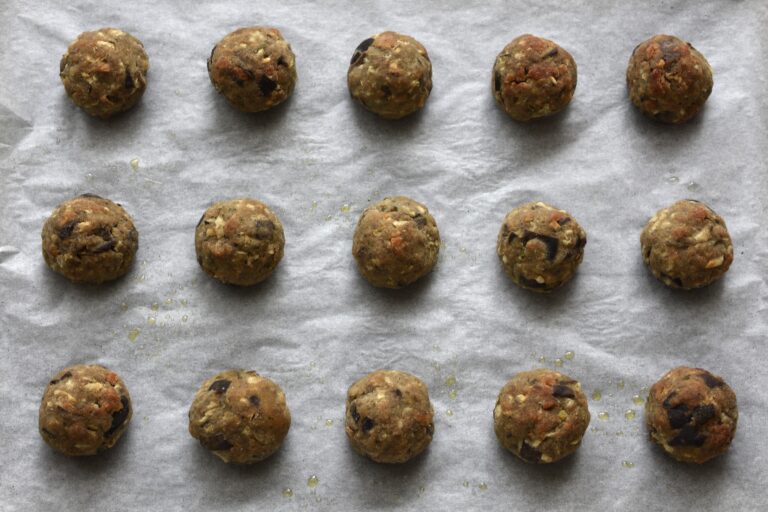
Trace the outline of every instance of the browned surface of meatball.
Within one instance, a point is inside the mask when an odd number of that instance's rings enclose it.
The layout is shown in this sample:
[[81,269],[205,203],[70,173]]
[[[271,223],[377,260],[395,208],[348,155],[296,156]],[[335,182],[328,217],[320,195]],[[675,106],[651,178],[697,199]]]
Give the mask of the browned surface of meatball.
[[42,230],[42,252],[47,265],[56,272],[77,283],[91,283],[96,284],[116,279],[127,273],[131,267],[138,249],[138,233],[131,218],[119,204],[92,194],[84,194],[59,204],[45,223]]
[[549,463],[554,462],[576,451],[588,426],[590,419],[587,400],[577,381],[563,374],[547,369],[538,369],[517,374],[502,387],[493,412],[495,433],[501,445],[526,462],[541,463]]
[[294,90],[297,79],[295,56],[290,46],[277,29],[266,27],[250,27],[239,29],[225,36],[213,49],[207,64],[210,79],[216,90],[220,93],[237,109],[247,112],[257,112],[269,109],[287,100]]
[[104,28],[97,31],[82,33],[71,43],[60,61],[60,77],[67,93],[74,103],[92,116],[107,118],[129,109],[137,103],[145,91],[149,61],[143,46],[139,40],[124,31],[112,28]]
[[652,118],[663,122],[677,124],[684,123],[696,115],[703,107],[713,88],[712,70],[706,59],[691,44],[669,35],[656,35],[636,46],[630,58],[626,75],[629,94],[632,103],[642,112]]
[[263,203],[254,199],[244,198],[218,202],[206,210],[196,227],[195,236],[195,247],[198,261],[203,270],[216,279],[224,283],[245,286],[255,285],[270,276],[283,257],[285,241],[283,227],[277,215]]
[[497,253],[505,271],[515,284],[533,291],[548,292],[568,282],[574,275],[583,258],[584,248],[587,241],[586,233],[570,214],[541,202],[532,202],[517,207],[510,211],[505,218],[497,239]]
[[266,459],[280,448],[290,428],[291,417],[283,390],[275,382],[252,371],[238,370],[227,370],[205,381],[198,390],[189,411],[189,433],[204,446],[225,462],[248,464]]
[[349,389],[347,396],[345,420],[345,431],[353,449],[360,454],[380,463],[404,463],[424,451],[430,443],[434,434],[433,411],[426,385],[418,378],[408,373],[392,370],[378,370],[355,382]]
[[509,116],[518,121],[528,121],[557,113],[569,104],[573,96],[577,82],[577,69],[575,61],[569,53],[553,41],[528,34],[524,34],[512,40],[497,56],[492,73],[492,92],[497,102]]
[[680,200],[668,207],[660,210],[649,220],[641,234],[641,248],[643,259],[655,277],[668,286],[675,288],[692,289],[705,286],[722,277],[728,270],[733,260],[733,245],[724,220],[705,204],[694,200]]
[[49,383],[44,393],[39,412],[39,431],[45,442],[55,450],[65,455],[76,456],[92,455],[112,447],[125,431],[132,417],[132,409],[130,396],[125,385],[118,375],[105,367],[97,365],[76,365],[59,371]]
[[440,245],[440,237],[435,220],[424,205],[406,197],[397,196],[387,198],[365,209],[360,218],[354,234],[352,252],[360,272],[374,286],[388,288],[398,288],[411,284],[431,271],[437,261]]
[[432,66],[426,50],[423,45],[410,36],[389,31],[377,34],[363,41],[355,50],[348,71],[348,86],[351,96],[369,110],[386,119],[399,119],[423,108],[432,88]]
[[738,411],[735,392],[720,378],[701,368],[678,367],[670,371],[652,386],[645,407],[647,425],[651,440],[663,448],[665,452],[677,460],[685,462],[703,463],[727,451],[735,434],[738,417]]

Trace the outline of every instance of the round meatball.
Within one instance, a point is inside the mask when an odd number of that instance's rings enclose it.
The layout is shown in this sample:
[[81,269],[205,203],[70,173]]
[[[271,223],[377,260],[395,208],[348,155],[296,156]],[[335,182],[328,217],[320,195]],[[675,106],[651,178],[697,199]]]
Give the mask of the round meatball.
[[577,82],[577,70],[575,61],[569,53],[553,41],[528,34],[524,34],[512,40],[497,57],[493,68],[492,83],[493,94],[498,103],[509,116],[518,121],[528,121],[557,113],[567,106],[572,99]]
[[278,29],[265,27],[252,27],[239,29],[224,37],[213,49],[207,64],[210,79],[216,90],[220,93],[236,108],[245,112],[257,112],[269,109],[285,101],[292,94],[297,80],[295,57],[290,47]]
[[641,248],[644,261],[654,275],[666,285],[675,288],[692,289],[706,286],[724,275],[733,261],[733,248],[731,239],[723,219],[706,205],[698,201],[688,199],[679,201],[667,208],[659,210],[647,223],[641,234]]
[[118,375],[105,367],[97,365],[76,365],[59,371],[48,384],[43,395],[39,413],[39,431],[45,442],[58,452],[72,456],[94,455],[113,446],[125,431],[132,417],[132,408],[130,396],[124,383]]
[[67,94],[75,104],[91,115],[106,119],[116,114],[127,110],[137,103],[145,91],[149,61],[141,42],[130,34],[114,28],[104,28],[97,31],[81,33],[70,45],[60,61],[60,76]]
[[387,198],[365,209],[360,218],[354,235],[352,252],[360,272],[374,286],[388,288],[399,288],[414,282],[431,271],[437,261],[440,245],[440,237],[435,220],[424,205],[406,197],[397,196]]
[[96,284],[116,279],[127,273],[133,263],[138,246],[138,233],[131,218],[119,204],[92,194],[84,194],[59,204],[42,227],[42,252],[46,263],[53,270],[74,282]]
[[432,88],[432,66],[426,50],[420,43],[410,36],[388,31],[377,34],[363,41],[356,49],[352,57],[348,73],[348,85],[351,96],[369,110],[386,119],[399,119],[420,109],[424,106]]
[[266,459],[280,448],[290,428],[291,417],[283,390],[275,382],[252,371],[238,370],[227,370],[205,381],[197,392],[189,411],[189,433],[206,448],[227,463],[250,464]]
[[704,56],[688,43],[669,35],[656,35],[636,46],[631,56],[627,70],[627,84],[631,101],[641,112],[654,119],[664,122],[677,124],[686,122],[697,114],[703,107],[713,88],[712,69]]
[[433,410],[429,397],[427,386],[418,378],[408,373],[392,370],[378,370],[360,379],[349,388],[346,401],[345,430],[352,447],[358,453],[380,463],[403,463],[423,452],[431,442],[434,433]]
[[498,236],[497,245],[497,253],[507,274],[514,283],[525,289],[542,292],[548,292],[562,285],[571,279],[582,260],[585,246],[587,241],[586,233],[570,214],[541,202],[531,202],[518,207],[510,211],[505,218]]
[[590,415],[586,398],[578,382],[563,374],[547,369],[537,369],[519,373],[507,382],[501,389],[493,412],[495,433],[502,446],[526,462],[541,463],[550,463],[561,459],[577,450],[590,421]]
[[216,279],[224,283],[245,286],[253,285],[262,281],[270,275],[283,257],[285,244],[283,227],[277,215],[264,204],[254,199],[243,198],[218,202],[206,210],[197,225],[195,235],[195,245],[198,261],[203,270]]
[[686,462],[703,463],[727,451],[734,436],[737,424],[738,412],[735,393],[721,378],[699,368],[677,367],[666,374],[651,387],[645,408],[647,424],[651,440],[663,448],[667,454],[679,461]]

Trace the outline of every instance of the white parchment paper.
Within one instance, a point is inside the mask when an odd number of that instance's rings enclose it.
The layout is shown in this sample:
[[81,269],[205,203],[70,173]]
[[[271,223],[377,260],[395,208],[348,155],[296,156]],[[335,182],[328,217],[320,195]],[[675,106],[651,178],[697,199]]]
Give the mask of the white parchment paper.
[[[0,390],[0,508],[4,510],[389,510],[761,510],[768,478],[766,340],[768,310],[766,208],[768,4],[763,1],[488,1],[360,2],[232,1],[225,2],[80,0],[53,2],[4,0],[0,9]],[[187,409],[202,380],[231,366],[254,369],[283,385],[294,421],[281,453],[252,468],[226,467],[187,434]],[[525,465],[499,447],[492,430],[492,410],[498,389],[515,372],[540,366],[555,367],[558,357],[591,397],[592,424],[577,455],[549,467]],[[725,378],[737,393],[741,415],[730,453],[700,468],[676,463],[646,440],[641,407],[631,400],[670,368],[681,364],[705,367]],[[427,381],[435,409],[436,437],[425,455],[402,467],[379,466],[352,453],[342,432],[345,391],[354,380],[381,366],[407,370]],[[129,386],[135,409],[131,426],[116,448],[100,457],[73,459],[53,454],[37,433],[37,409],[46,382],[60,367],[83,362],[99,362],[117,371]],[[141,242],[136,267],[121,281],[100,287],[75,286],[46,268],[40,254],[40,229],[57,203],[86,191],[121,202],[135,219]],[[638,233],[654,211],[686,196],[703,200],[725,218],[735,243],[735,260],[726,278],[707,289],[686,293],[666,289],[642,267]],[[374,290],[357,274],[350,252],[355,220],[370,201],[402,193],[429,205],[445,242],[433,275],[404,291]],[[286,226],[286,256],[273,277],[250,291],[220,285],[197,268],[193,245],[194,225],[212,201],[247,194],[271,204]],[[589,233],[585,259],[574,282],[549,297],[517,289],[502,273],[494,248],[503,215],[515,205],[536,198],[569,210]],[[105,26],[123,27],[144,42],[151,64],[148,89],[138,108],[108,122],[92,119],[71,105],[58,78],[59,57],[76,34]],[[655,33],[672,33],[692,42],[714,67],[715,89],[702,114],[687,125],[671,128],[639,116],[626,97],[624,71],[633,46]],[[297,54],[299,82],[292,100],[271,112],[248,116],[235,111],[210,86],[205,61],[214,43],[234,28],[258,24],[279,26]],[[411,34],[426,46],[434,64],[434,89],[424,112],[400,122],[383,122],[351,102],[345,85],[348,62],[359,41],[388,28]],[[508,41],[525,31],[554,39],[574,54],[580,75],[574,101],[562,116],[529,125],[515,124],[496,107],[489,90],[493,58]],[[320,480],[314,489],[306,484],[311,474]]]

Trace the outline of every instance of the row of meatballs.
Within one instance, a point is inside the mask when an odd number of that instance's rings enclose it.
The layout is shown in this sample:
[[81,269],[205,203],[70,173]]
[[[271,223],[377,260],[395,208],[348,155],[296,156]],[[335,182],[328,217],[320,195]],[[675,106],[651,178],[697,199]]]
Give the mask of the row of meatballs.
[[[48,267],[75,282],[97,283],[117,279],[129,271],[138,248],[138,233],[130,216],[119,204],[92,194],[84,194],[59,204],[42,228],[42,252]],[[399,288],[409,285],[430,272],[437,262],[441,242],[437,224],[425,205],[404,196],[386,198],[366,208],[361,215],[353,237],[352,252],[360,272],[374,287]],[[648,221],[640,236],[642,257],[654,276],[672,288],[694,289],[707,285],[724,275],[733,261],[733,245],[724,220],[706,205],[686,198],[660,210]],[[261,201],[244,198],[218,202],[204,212],[195,229],[195,246],[198,262],[204,271],[223,283],[246,286],[261,282],[271,274],[283,257],[285,242],[283,227],[277,215]],[[504,270],[514,283],[528,290],[549,292],[570,281],[582,260],[587,239],[585,231],[569,213],[541,202],[531,202],[512,209],[505,217],[497,238],[497,252]]]
[[[71,43],[61,60],[60,75],[67,93],[74,102],[91,115],[107,118],[133,107],[146,89],[149,60],[141,42],[126,32],[111,27],[83,33]],[[263,111],[282,103],[293,93],[297,79],[295,55],[278,29],[266,27],[248,27],[233,31],[214,46],[207,64],[211,83],[235,108],[247,112]],[[701,110],[713,87],[712,70],[704,56],[689,44],[671,35],[656,35],[638,45],[632,53],[626,74],[630,99],[643,113],[662,122],[684,123]],[[354,50],[347,76],[350,95],[367,109],[386,119],[399,119],[419,110],[425,105],[432,88],[432,65],[425,47],[410,36],[388,31],[366,39]],[[525,34],[512,40],[497,56],[492,73],[492,94],[502,109],[515,120],[528,121],[558,113],[570,103],[577,85],[577,66],[571,54],[551,40]]]
[[[195,395],[189,411],[189,433],[224,462],[248,464],[264,460],[280,448],[290,428],[291,417],[283,390],[275,382],[252,371],[227,370],[205,381]],[[494,429],[500,445],[525,461],[535,463],[553,463],[578,450],[590,420],[587,400],[578,381],[548,368],[518,373],[501,388],[493,412]],[[645,408],[649,437],[675,459],[686,462],[702,463],[726,451],[734,437],[738,416],[736,397],[732,389],[719,377],[699,368],[678,367],[667,373],[650,389]],[[349,388],[346,401],[345,430],[351,445],[356,452],[380,463],[403,463],[423,452],[434,436],[433,408],[424,382],[409,373],[392,370],[378,370],[360,379]],[[55,451],[72,456],[93,455],[114,445],[126,429],[132,416],[131,399],[125,384],[117,374],[100,365],[77,365],[62,370],[50,381],[44,393],[39,414],[40,435]]]

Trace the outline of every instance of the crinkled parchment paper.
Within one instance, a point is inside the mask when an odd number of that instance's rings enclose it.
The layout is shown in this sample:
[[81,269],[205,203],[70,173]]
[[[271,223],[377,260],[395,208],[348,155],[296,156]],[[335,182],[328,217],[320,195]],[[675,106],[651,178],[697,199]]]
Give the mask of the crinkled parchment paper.
[[[99,1],[43,2],[5,0],[0,11],[0,401],[0,507],[4,510],[423,510],[760,510],[765,504],[764,484],[768,479],[766,367],[768,237],[766,233],[768,114],[768,5],[763,1],[585,1],[493,2]],[[250,469],[225,466],[188,435],[186,414],[195,390],[204,379],[228,367],[253,368],[284,386],[294,423],[281,453]],[[564,372],[580,380],[591,399],[592,424],[577,455],[548,468],[523,464],[499,447],[492,430],[492,410],[499,387],[518,370],[560,364]],[[725,378],[737,392],[741,415],[731,452],[701,468],[676,463],[646,440],[641,406],[632,401],[671,367],[682,364],[705,367]],[[344,392],[355,379],[380,366],[408,370],[427,381],[435,409],[436,436],[427,454],[399,468],[375,465],[351,452],[343,431]],[[104,363],[124,377],[136,406],[132,424],[117,448],[96,458],[71,459],[54,454],[37,435],[37,410],[46,381],[61,367],[80,362]],[[120,201],[135,218],[142,242],[135,267],[125,279],[100,287],[75,286],[46,268],[40,254],[40,228],[57,203],[86,191]],[[358,276],[350,252],[354,224],[366,204],[391,194],[406,194],[429,205],[445,241],[434,273],[414,286],[396,293],[374,289]],[[246,291],[218,284],[198,269],[193,248],[193,229],[203,210],[213,201],[247,194],[271,204],[286,226],[286,256],[273,278]],[[706,289],[685,293],[666,289],[642,266],[639,232],[653,212],[684,196],[704,200],[725,218],[735,243],[735,261],[725,279]],[[573,283],[549,297],[518,290],[502,273],[494,244],[504,213],[518,204],[535,198],[569,210],[589,233],[585,259]],[[105,26],[119,26],[143,40],[150,58],[149,87],[139,107],[109,122],[92,119],[71,105],[58,78],[59,57],[76,34]],[[279,26],[297,54],[299,82],[293,99],[262,116],[235,112],[209,84],[205,63],[212,46],[232,29],[257,23]],[[702,114],[685,126],[664,126],[641,117],[627,100],[624,71],[633,46],[655,33],[672,33],[692,42],[713,64],[715,88]],[[427,47],[434,65],[434,89],[424,112],[401,122],[383,122],[351,102],[346,87],[347,64],[358,42],[385,28],[412,34]],[[580,72],[574,101],[562,116],[529,125],[513,123],[493,104],[489,76],[496,53],[512,38],[525,31],[552,38],[574,54]]]

